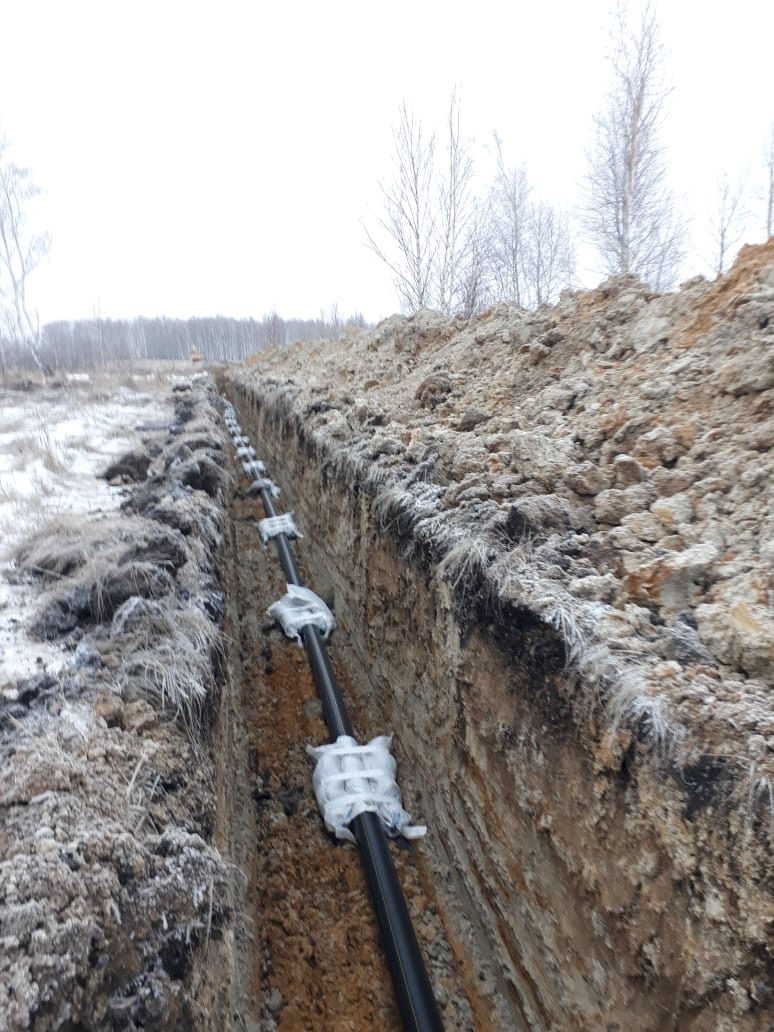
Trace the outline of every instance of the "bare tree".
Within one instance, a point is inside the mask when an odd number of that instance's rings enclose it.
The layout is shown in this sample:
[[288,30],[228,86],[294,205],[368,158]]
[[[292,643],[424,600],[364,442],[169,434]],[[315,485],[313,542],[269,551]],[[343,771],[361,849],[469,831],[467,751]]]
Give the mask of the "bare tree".
[[575,254],[566,217],[550,204],[541,201],[531,205],[529,215],[529,246],[526,252],[527,259],[526,276],[529,293],[537,305],[553,300],[561,289],[571,284],[575,275]]
[[469,143],[462,138],[460,128],[460,103],[455,89],[450,99],[447,127],[445,166],[438,178],[438,198],[436,227],[436,250],[435,302],[440,311],[450,315],[469,305],[470,299],[468,277],[472,267],[470,250],[476,248],[478,241],[477,227],[473,225],[476,219],[476,201],[472,192],[473,164]]
[[394,131],[395,173],[389,185],[380,184],[386,212],[377,225],[383,231],[378,242],[366,226],[367,239],[372,249],[392,270],[404,310],[411,312],[430,303],[448,315],[470,316],[498,300],[509,299],[526,306],[550,300],[574,278],[574,250],[565,216],[545,202],[533,202],[525,166],[507,168],[500,139],[494,134],[497,168],[494,182],[484,202],[474,194],[471,146],[460,131],[460,102],[455,90],[450,100],[446,126],[446,146],[441,164],[434,136],[428,139],[404,103],[398,127]]
[[431,299],[434,252],[433,188],[434,134],[426,135],[421,124],[407,108],[404,100],[401,107],[399,122],[393,129],[393,174],[390,182],[379,182],[384,204],[384,215],[377,220],[388,245],[382,246],[366,227],[367,242],[390,269],[404,310],[411,312],[428,305]]
[[320,328],[320,335],[337,339],[342,336],[345,326],[345,321],[340,312],[338,302],[334,301],[331,306],[328,312],[321,308],[319,320]]
[[456,314],[464,318],[468,318],[497,301],[497,294],[492,274],[491,233],[491,212],[487,205],[477,204],[468,225],[463,252],[464,257],[459,269]]
[[637,273],[659,290],[674,284],[684,253],[685,225],[677,215],[673,197],[667,185],[664,155],[659,138],[665,100],[669,92],[665,85],[663,70],[664,56],[655,8],[647,1],[635,27],[629,23],[625,6],[619,1],[611,58],[614,81],[604,109],[595,119],[595,141],[589,155],[585,199],[581,218],[590,242],[598,249],[606,273]]
[[743,207],[745,183],[742,179],[733,184],[726,172],[716,179],[716,191],[717,205],[711,224],[714,248],[713,264],[716,275],[721,275],[725,270],[729,252],[738,246],[743,234],[747,213]]
[[774,232],[774,121],[771,126],[771,132],[769,142],[764,153],[764,167],[766,174],[766,239],[768,240]]
[[497,167],[494,183],[490,194],[491,224],[490,240],[492,269],[499,299],[511,299],[526,306],[529,302],[526,291],[524,271],[529,245],[530,187],[525,166],[506,168],[500,138],[494,133]]
[[532,190],[525,165],[506,167],[499,137],[495,134],[497,169],[490,197],[490,212],[489,252],[497,299],[512,300],[526,307],[552,300],[562,288],[571,284],[575,274],[575,254],[567,220],[561,212],[545,201],[532,199]]
[[40,328],[37,314],[30,310],[27,294],[27,279],[47,253],[49,242],[47,235],[34,233],[28,225],[28,208],[40,191],[32,181],[30,171],[17,165],[10,159],[8,141],[0,135],[0,302],[3,318],[12,341],[18,344],[25,343],[38,366],[43,367],[40,355]]
[[378,221],[379,239],[365,226],[368,244],[392,271],[403,309],[409,312],[432,305],[446,314],[471,314],[488,304],[488,246],[485,211],[473,192],[473,162],[470,142],[462,136],[459,97],[455,89],[451,95],[445,129],[445,150],[437,145],[435,134],[428,134],[403,102],[398,124],[394,129],[393,176],[389,183],[379,183],[384,203],[384,214]]
[[263,323],[263,338],[262,343],[263,347],[272,347],[286,345],[288,337],[287,330],[285,321],[274,308],[270,314],[264,316]]

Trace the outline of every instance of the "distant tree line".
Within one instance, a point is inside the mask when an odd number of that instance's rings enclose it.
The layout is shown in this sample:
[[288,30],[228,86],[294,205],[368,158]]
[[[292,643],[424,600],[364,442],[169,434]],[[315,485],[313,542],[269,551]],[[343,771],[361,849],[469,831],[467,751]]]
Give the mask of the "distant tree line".
[[223,362],[240,361],[267,347],[326,338],[338,338],[348,327],[365,327],[365,319],[359,314],[342,319],[335,304],[330,311],[315,319],[284,319],[275,311],[259,320],[251,318],[239,319],[221,316],[180,319],[163,317],[116,320],[96,316],[90,320],[58,321],[45,324],[37,338],[35,357],[24,339],[0,339],[0,371],[38,366],[51,371],[104,368],[119,363],[130,363],[145,360],[186,360],[197,350],[205,361]]
[[121,362],[189,359],[196,351],[207,361],[239,361],[269,346],[340,337],[348,327],[365,327],[365,320],[360,312],[344,318],[335,303],[316,319],[283,318],[275,311],[259,319],[220,316],[180,319],[164,317],[121,320],[102,318],[98,312],[90,319],[51,322],[41,327],[37,313],[28,301],[28,278],[49,250],[49,234],[36,232],[30,222],[30,209],[39,191],[28,169],[13,161],[7,139],[0,133],[0,374],[12,369],[71,370],[102,368]]

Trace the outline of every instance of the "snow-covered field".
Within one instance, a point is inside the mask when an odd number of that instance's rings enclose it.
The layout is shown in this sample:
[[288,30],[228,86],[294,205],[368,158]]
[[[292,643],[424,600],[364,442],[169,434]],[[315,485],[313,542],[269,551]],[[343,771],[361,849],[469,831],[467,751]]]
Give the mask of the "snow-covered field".
[[41,587],[16,576],[11,556],[15,548],[53,517],[76,514],[93,520],[118,508],[125,494],[122,486],[109,484],[100,476],[113,460],[137,443],[142,429],[154,421],[170,422],[171,412],[168,399],[169,378],[153,375],[127,379],[125,384],[94,382],[85,374],[77,374],[58,389],[42,388],[25,391],[0,390],[0,693],[10,688],[19,680],[44,671],[56,675],[68,656],[61,645],[32,640],[26,633]]

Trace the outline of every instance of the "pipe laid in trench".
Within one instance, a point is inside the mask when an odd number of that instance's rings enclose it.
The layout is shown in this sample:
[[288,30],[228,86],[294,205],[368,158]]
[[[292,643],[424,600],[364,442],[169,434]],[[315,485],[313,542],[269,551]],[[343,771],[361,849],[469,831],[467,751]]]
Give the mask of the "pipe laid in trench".
[[[435,1032],[442,1029],[441,1018],[389,850],[381,820],[375,812],[364,812],[352,820],[349,826],[356,839],[378,921],[384,949],[404,1027],[408,1032]],[[354,736],[325,647],[313,626],[307,625],[300,629],[322,705],[332,742],[342,735]],[[287,584],[301,586],[302,582],[286,534],[280,533],[274,537]],[[259,492],[267,517],[277,516],[268,487],[261,487]]]

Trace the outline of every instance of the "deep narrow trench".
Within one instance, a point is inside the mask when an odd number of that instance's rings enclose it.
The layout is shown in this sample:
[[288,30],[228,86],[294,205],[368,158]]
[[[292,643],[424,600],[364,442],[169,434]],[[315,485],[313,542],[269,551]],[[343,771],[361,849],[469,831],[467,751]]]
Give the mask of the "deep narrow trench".
[[[285,592],[285,581],[273,548],[264,549],[256,524],[263,514],[259,499],[242,497],[248,481],[241,477],[233,500],[227,579],[229,601],[226,630],[229,640],[229,684],[222,708],[219,731],[222,766],[219,775],[220,844],[233,863],[233,889],[239,901],[233,935],[232,1008],[235,1027],[251,1029],[399,1029],[401,1025],[358,852],[354,847],[337,843],[324,829],[312,789],[312,765],[304,746],[326,743],[329,737],[304,650],[288,640],[266,615],[266,608]],[[432,880],[422,862],[420,847],[404,848],[392,843],[391,852],[447,1028],[486,1027],[473,1020],[458,962],[448,943],[438,907],[429,888]],[[369,727],[358,693],[340,659],[334,636],[329,656],[357,734],[362,741],[389,729]],[[312,541],[294,542],[294,553],[306,580],[305,557]]]
[[[725,969],[731,926],[712,927],[701,916],[692,887],[675,876],[710,847],[722,859],[727,896],[757,910],[751,881],[739,896],[738,857],[729,854],[723,823],[711,812],[684,820],[684,791],[667,775],[660,755],[636,738],[636,762],[618,766],[604,709],[590,710],[582,683],[568,665],[562,634],[530,604],[512,605],[495,580],[477,576],[477,562],[446,569],[420,532],[426,513],[416,505],[422,498],[349,444],[339,423],[328,434],[311,424],[305,408],[296,403],[297,383],[236,377],[231,388],[242,426],[282,490],[282,509],[292,510],[305,538],[297,550],[306,582],[331,603],[338,624],[330,655],[352,697],[350,713],[359,737],[392,731],[404,806],[430,830],[411,858],[411,876],[399,872],[435,984],[449,992],[442,1011],[446,1028],[519,1029],[692,1028],[695,972],[684,946],[686,927],[701,935],[707,968]],[[762,850],[751,853],[751,868],[762,873],[767,863]],[[439,933],[423,934],[432,906],[436,909]],[[423,885],[424,906],[415,907],[411,877]],[[464,532],[475,542],[476,526],[472,519]],[[714,998],[707,997],[706,1013],[714,1018]],[[539,576],[532,588],[541,593],[545,583]]]

